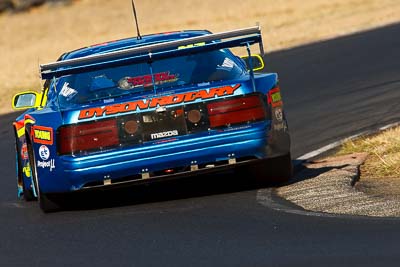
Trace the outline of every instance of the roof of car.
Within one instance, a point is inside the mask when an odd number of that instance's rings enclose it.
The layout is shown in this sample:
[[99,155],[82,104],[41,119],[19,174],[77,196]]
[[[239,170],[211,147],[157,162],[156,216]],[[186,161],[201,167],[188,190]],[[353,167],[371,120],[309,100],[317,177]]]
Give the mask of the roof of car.
[[64,54],[60,59],[63,60],[83,57],[95,54],[100,54],[119,50],[123,49],[137,47],[157,43],[187,38],[210,34],[210,32],[206,30],[189,30],[185,31],[168,32],[148,35],[144,35],[140,40],[136,37],[106,42],[90,46],[69,52]]

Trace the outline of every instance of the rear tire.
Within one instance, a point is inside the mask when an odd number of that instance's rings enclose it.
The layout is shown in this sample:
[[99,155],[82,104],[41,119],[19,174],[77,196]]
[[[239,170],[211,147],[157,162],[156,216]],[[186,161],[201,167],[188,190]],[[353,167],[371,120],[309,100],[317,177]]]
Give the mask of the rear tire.
[[22,178],[23,195],[24,200],[27,201],[31,201],[36,200],[36,198],[34,194],[32,189],[29,189],[26,187],[24,178]]
[[18,148],[18,144],[17,146],[18,140],[16,140],[15,144],[17,165],[18,171],[18,179],[19,181],[22,185],[23,193],[23,197],[25,201],[31,201],[36,200],[36,198],[34,194],[32,189],[27,187],[23,173],[23,169],[21,159],[19,155],[20,150]]
[[33,152],[32,147],[29,143],[28,146],[29,161],[33,163],[32,165],[31,163],[31,173],[33,181],[33,183],[39,204],[39,206],[43,212],[47,213],[49,212],[53,212],[57,211],[61,209],[61,206],[58,201],[48,195],[41,192],[40,189],[39,181],[37,176],[35,160]]

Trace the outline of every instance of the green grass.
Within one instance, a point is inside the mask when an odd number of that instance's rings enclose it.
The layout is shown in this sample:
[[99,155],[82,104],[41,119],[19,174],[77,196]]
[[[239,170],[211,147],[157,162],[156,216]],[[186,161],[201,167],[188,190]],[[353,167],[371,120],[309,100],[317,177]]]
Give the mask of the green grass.
[[356,140],[351,140],[343,144],[336,154],[340,155],[363,152],[370,154],[361,169],[363,176],[392,177],[400,177],[400,127],[395,128],[392,128],[375,135],[362,137]]

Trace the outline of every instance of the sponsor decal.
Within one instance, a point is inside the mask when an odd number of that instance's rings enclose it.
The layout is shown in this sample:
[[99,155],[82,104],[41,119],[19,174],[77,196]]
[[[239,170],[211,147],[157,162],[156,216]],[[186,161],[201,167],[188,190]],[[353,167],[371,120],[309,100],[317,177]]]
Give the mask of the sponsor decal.
[[282,106],[282,99],[279,86],[273,89],[268,93],[268,103],[274,107],[274,108],[277,107]]
[[178,81],[178,75],[176,74],[170,74],[170,72],[160,72],[162,73],[157,73],[153,75],[153,77],[151,75],[147,75],[135,77],[126,77],[122,79],[118,82],[120,90],[121,89],[128,90],[139,87],[145,87],[152,86],[153,84],[153,79],[154,77],[154,81],[155,85],[159,85],[165,83]]
[[281,108],[277,108],[275,111],[275,116],[278,121],[281,122],[283,121],[283,113]]
[[231,59],[227,58],[225,58],[222,64],[223,65],[217,65],[217,69],[222,70],[229,71],[233,70],[232,69],[235,65],[235,64]]
[[33,135],[33,140],[35,143],[47,145],[53,145],[53,129],[48,127],[38,126],[33,126],[31,132],[32,137]]
[[29,163],[27,163],[23,168],[23,172],[27,178],[30,178],[31,176],[31,169]]
[[78,119],[87,119],[95,117],[100,117],[135,111],[138,110],[143,110],[151,108],[155,108],[159,106],[166,106],[178,104],[183,103],[188,103],[193,102],[197,100],[203,100],[233,95],[236,90],[241,86],[241,84],[237,84],[233,86],[226,86],[208,89],[208,90],[205,89],[194,92],[190,92],[159,97],[148,99],[139,100],[131,102],[121,104],[109,105],[110,106],[92,108],[81,110]]
[[166,137],[176,136],[179,135],[178,131],[176,130],[171,130],[173,131],[168,131],[157,133],[155,133],[151,134],[151,139],[158,139]]
[[37,167],[40,168],[49,168],[50,172],[55,168],[55,161],[56,160],[52,159],[48,161],[37,161]]
[[275,131],[279,131],[283,130],[286,131],[287,129],[287,124],[284,122],[280,122],[282,123],[275,124],[273,127],[273,128]]
[[46,145],[42,145],[41,147],[40,145],[39,151],[39,155],[42,160],[46,160],[48,159],[50,155],[50,151]]
[[23,160],[27,160],[28,158],[28,152],[27,145],[28,144],[24,143],[21,148],[21,159]]
[[60,92],[60,95],[64,97],[69,101],[78,93],[76,90],[70,87],[69,88],[69,83],[65,82]]
[[110,99],[105,99],[104,98],[103,103],[108,104],[109,103],[113,103],[114,101],[114,99],[112,98]]
[[199,43],[192,44],[180,46],[179,45],[178,49],[184,49],[196,47],[203,46],[207,45],[206,44],[205,42],[201,42]]

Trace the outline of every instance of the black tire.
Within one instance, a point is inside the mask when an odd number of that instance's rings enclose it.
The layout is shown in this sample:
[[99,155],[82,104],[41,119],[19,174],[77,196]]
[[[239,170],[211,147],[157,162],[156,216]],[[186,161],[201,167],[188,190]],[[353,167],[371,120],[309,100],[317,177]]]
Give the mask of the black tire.
[[25,201],[33,201],[37,199],[34,194],[32,189],[28,189],[25,184],[24,178],[22,178],[23,193],[23,197]]
[[257,183],[261,185],[270,184],[277,184],[284,183],[289,181],[293,174],[293,167],[290,152],[286,155],[261,161],[246,167],[247,175],[252,175],[255,179]]
[[29,161],[34,163],[32,164],[31,165],[31,173],[33,180],[35,190],[37,195],[37,199],[39,203],[39,206],[43,212],[47,213],[49,212],[53,212],[57,211],[61,209],[61,206],[58,201],[48,195],[41,192],[40,189],[39,181],[37,176],[35,160],[31,144],[29,143],[28,142],[28,147]]
[[20,155],[20,151],[17,144],[18,144],[18,140],[16,139],[15,143],[16,157],[18,169],[18,178],[22,185],[23,191],[23,197],[25,201],[31,201],[36,200],[36,198],[34,194],[32,189],[27,188],[24,178],[22,174],[23,170]]

